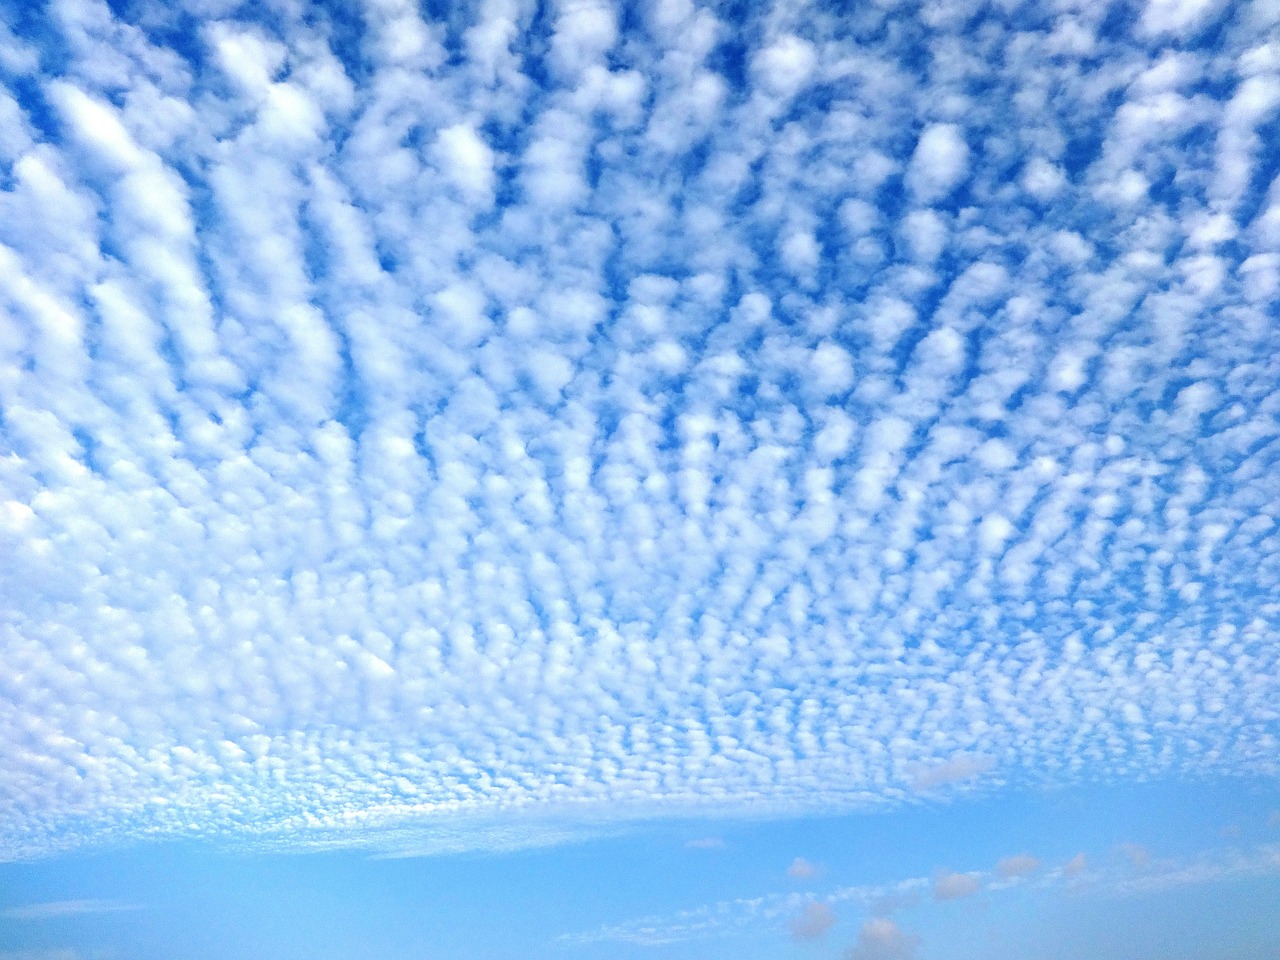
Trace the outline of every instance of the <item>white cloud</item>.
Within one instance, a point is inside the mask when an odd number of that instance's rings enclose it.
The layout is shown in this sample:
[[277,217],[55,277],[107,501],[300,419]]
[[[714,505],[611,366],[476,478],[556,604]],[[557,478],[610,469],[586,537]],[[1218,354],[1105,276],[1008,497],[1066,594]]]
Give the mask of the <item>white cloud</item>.
[[780,244],[779,253],[786,267],[801,281],[810,281],[822,258],[822,251],[813,233],[805,231],[797,231],[786,236]]
[[917,197],[926,202],[947,197],[968,175],[970,151],[961,128],[953,123],[932,124],[922,132],[912,155],[907,175],[908,186]]
[[71,84],[63,81],[52,81],[49,86],[49,96],[63,113],[74,135],[84,143],[98,157],[110,164],[120,173],[145,165],[147,158],[131,137],[112,109]]
[[437,149],[449,178],[467,197],[487,204],[491,203],[495,180],[494,171],[494,153],[472,127],[464,124],[458,124],[441,130],[437,139]]
[[913,259],[929,263],[936,261],[945,248],[948,236],[948,229],[944,220],[934,210],[916,210],[907,215],[903,223],[903,233]]
[[1169,34],[1184,36],[1191,35],[1222,7],[1220,0],[1148,0],[1142,14],[1140,27],[1145,33],[1154,35]]
[[1244,77],[1224,109],[1217,142],[1217,162],[1211,194],[1218,209],[1233,212],[1248,188],[1253,175],[1256,159],[1266,147],[1257,132],[1259,126],[1266,123],[1280,108],[1280,70]]
[[214,22],[206,29],[206,40],[212,48],[219,66],[229,78],[254,99],[260,100],[266,96],[287,61],[287,51],[284,45],[255,30],[235,30],[227,22]]
[[811,363],[813,381],[817,389],[828,397],[846,392],[853,386],[854,372],[852,359],[846,350],[831,342],[822,342],[813,353]]
[[552,44],[553,57],[566,73],[574,74],[597,62],[618,40],[617,16],[611,4],[587,0],[565,0],[559,4]]
[[39,54],[34,45],[25,42],[15,35],[7,24],[0,24],[0,67],[13,74],[21,76],[36,70],[39,64]]
[[817,65],[817,56],[812,44],[796,36],[788,35],[779,38],[758,53],[753,61],[752,66],[760,82],[768,92],[784,96],[794,95],[809,81]]
[[1039,200],[1046,201],[1053,199],[1062,191],[1066,181],[1065,175],[1061,168],[1041,157],[1033,157],[1027,162],[1022,175],[1022,183],[1027,192]]

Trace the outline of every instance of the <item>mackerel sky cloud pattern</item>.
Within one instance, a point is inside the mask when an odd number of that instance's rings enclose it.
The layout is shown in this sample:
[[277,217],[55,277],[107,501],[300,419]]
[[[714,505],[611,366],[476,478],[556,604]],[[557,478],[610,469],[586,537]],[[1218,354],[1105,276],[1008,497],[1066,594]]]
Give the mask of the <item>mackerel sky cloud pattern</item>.
[[[432,13],[400,0],[345,4],[56,0],[4,8],[0,64],[0,858],[149,835],[295,843],[353,841],[378,826],[466,847],[520,842],[490,828],[511,810],[576,824],[671,813],[839,810],[980,786],[1172,775],[1279,774],[1280,634],[1280,10],[1272,3],[864,3],[838,13],[821,6],[482,2]],[[883,920],[860,950],[900,935]]]

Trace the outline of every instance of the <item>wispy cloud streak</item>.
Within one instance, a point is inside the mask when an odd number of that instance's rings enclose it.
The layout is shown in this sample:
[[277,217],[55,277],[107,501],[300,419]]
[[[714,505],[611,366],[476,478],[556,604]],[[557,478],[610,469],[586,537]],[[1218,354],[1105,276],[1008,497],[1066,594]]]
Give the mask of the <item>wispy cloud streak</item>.
[[141,909],[140,905],[122,901],[106,899],[79,899],[39,903],[10,907],[0,911],[0,916],[12,920],[51,920],[77,916],[132,911]]

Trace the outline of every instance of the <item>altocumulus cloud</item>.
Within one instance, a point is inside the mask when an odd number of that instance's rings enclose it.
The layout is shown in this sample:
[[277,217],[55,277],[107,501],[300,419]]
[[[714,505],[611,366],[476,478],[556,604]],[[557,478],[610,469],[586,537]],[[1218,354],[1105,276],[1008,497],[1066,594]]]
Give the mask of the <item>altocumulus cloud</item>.
[[[789,1],[738,22],[717,5],[481,2],[437,22],[412,3],[318,5],[58,0],[26,7],[0,42],[0,857],[142,835],[345,842],[375,826],[461,830],[515,808],[602,819],[675,811],[847,809],[928,789],[1183,773],[1277,773],[1280,468],[1280,169],[1280,50],[1274,4],[928,4],[840,11]],[[853,956],[909,956],[914,945],[888,921],[870,921]]]

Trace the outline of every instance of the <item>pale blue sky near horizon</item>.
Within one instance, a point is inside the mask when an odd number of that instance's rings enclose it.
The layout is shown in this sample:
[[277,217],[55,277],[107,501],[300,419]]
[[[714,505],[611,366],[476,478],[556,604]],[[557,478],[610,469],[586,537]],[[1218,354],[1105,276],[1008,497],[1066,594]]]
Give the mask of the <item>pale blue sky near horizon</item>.
[[[572,958],[761,958],[836,956],[870,918],[887,917],[918,940],[919,956],[943,960],[999,956],[1028,958],[1269,958],[1280,955],[1280,823],[1271,782],[1169,783],[1031,791],[854,815],[775,820],[668,820],[635,824],[617,835],[522,850],[389,858],[358,851],[252,852],[193,842],[155,842],[0,867],[0,956],[55,956],[59,948],[83,957],[211,960],[246,955],[297,958],[496,958],[523,955]],[[831,925],[820,937],[798,939],[792,930],[809,902],[829,904]],[[1019,855],[1032,857],[1024,873],[1002,877],[997,864]],[[981,878],[977,885],[948,892],[943,880],[960,873]],[[1079,872],[1061,873],[1078,856],[1084,861]]]
[[0,0],[0,960],[609,957],[873,960],[1275,958],[1280,839],[1280,11],[1275,0],[972,0],[744,3],[739,0]]

